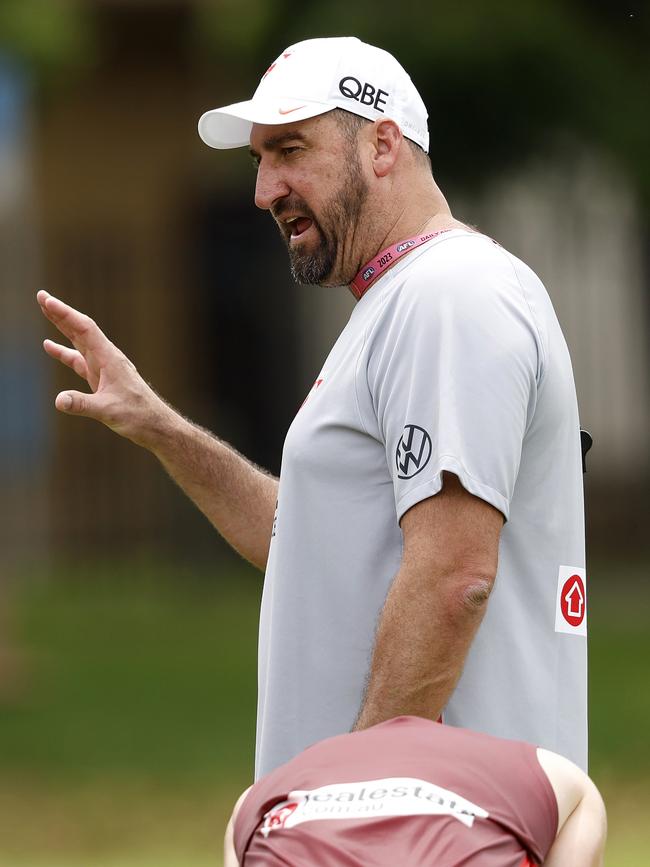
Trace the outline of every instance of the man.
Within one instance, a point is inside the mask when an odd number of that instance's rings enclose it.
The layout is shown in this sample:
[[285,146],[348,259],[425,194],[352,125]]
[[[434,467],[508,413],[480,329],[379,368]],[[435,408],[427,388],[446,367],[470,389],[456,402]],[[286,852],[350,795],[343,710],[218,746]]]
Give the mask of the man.
[[225,836],[225,867],[317,864],[321,867],[352,867],[408,865],[524,867],[542,862],[549,867],[598,867],[602,865],[606,831],[606,813],[600,794],[587,775],[564,757],[519,741],[509,741],[412,717],[399,717],[362,731],[341,735],[318,743],[257,782],[238,801]]
[[586,636],[583,507],[578,413],[569,355],[548,296],[534,273],[494,242],[456,221],[430,173],[426,109],[410,78],[390,54],[352,38],[310,40],[290,47],[267,70],[252,100],[205,113],[198,126],[203,139],[217,148],[249,144],[258,169],[255,204],[271,211],[286,242],[294,276],[302,282],[332,286],[348,284],[359,301],[287,434],[279,483],[212,435],[187,421],[158,397],[91,320],[44,292],[38,295],[44,314],[73,342],[74,350],[46,340],[45,349],[88,381],[93,394],[65,391],[55,399],[58,410],[95,418],[153,453],[226,538],[244,556],[266,573],[260,625],[257,773],[265,773],[324,737],[408,713],[541,744],[586,765]]

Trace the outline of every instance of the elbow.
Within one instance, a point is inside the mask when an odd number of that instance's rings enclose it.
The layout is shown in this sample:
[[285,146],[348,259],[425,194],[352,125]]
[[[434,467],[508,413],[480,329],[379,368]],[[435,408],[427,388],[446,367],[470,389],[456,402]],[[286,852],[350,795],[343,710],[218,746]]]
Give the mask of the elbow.
[[460,622],[480,618],[484,615],[496,578],[496,565],[469,563],[464,566],[457,564],[443,572],[435,582],[427,581],[424,587],[420,584],[420,589],[431,595],[432,603],[440,607],[448,622]]
[[464,571],[445,583],[444,592],[440,598],[446,612],[447,622],[456,623],[457,627],[481,620],[485,613],[494,583],[495,576],[489,572],[479,571]]
[[487,576],[477,576],[464,580],[460,587],[459,600],[461,607],[469,613],[476,612],[483,612],[487,605],[494,583],[495,575]]
[[447,623],[452,630],[459,633],[465,633],[468,629],[473,632],[484,618],[494,581],[492,577],[484,575],[473,575],[464,577],[448,584],[444,596],[441,600],[444,611],[444,616]]

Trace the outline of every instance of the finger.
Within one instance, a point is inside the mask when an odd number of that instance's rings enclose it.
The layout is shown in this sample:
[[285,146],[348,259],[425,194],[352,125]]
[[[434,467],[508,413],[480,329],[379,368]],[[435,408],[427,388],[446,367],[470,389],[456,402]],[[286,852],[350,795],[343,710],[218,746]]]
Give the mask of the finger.
[[112,344],[90,317],[51,295],[44,290],[40,290],[37,296],[38,302],[44,315],[71,341],[76,348],[85,353],[89,351],[101,356]]
[[48,306],[48,302],[59,300],[54,298],[51,294],[44,290],[39,290],[37,293],[37,300],[41,309],[41,311],[51,322],[56,322],[57,317],[54,311]]
[[39,290],[36,295],[39,306],[43,307],[47,298],[51,295],[45,290]]
[[78,350],[67,347],[46,338],[43,343],[44,348],[48,355],[64,364],[70,368],[81,377],[88,381],[89,374],[87,365],[83,356]]
[[59,299],[49,294],[44,289],[36,295],[43,314],[63,333],[72,340],[74,336],[78,337],[85,335],[92,323],[92,319]]
[[75,391],[66,391],[58,394],[55,400],[55,406],[57,410],[67,414],[82,416],[95,417],[96,413],[93,410],[93,395]]

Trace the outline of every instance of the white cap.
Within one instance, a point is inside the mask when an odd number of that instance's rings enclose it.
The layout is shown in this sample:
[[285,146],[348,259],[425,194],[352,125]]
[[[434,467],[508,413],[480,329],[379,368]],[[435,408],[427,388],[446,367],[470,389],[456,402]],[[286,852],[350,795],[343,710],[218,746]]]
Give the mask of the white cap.
[[223,149],[248,145],[253,124],[280,124],[303,120],[339,108],[343,109],[373,121],[379,118],[390,118],[396,122],[404,135],[415,142],[428,152],[429,142],[426,108],[410,77],[394,57],[384,50],[365,43],[355,37],[338,37],[306,40],[289,47],[280,55],[264,74],[251,100],[208,111],[201,116],[198,125],[199,136],[211,147]]

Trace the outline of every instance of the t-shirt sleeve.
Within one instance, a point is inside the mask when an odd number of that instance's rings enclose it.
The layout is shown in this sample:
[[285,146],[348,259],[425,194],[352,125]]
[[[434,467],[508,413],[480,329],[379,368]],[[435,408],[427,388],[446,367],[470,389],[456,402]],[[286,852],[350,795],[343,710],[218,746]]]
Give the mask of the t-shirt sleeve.
[[504,251],[488,240],[476,239],[470,247],[450,241],[434,256],[422,256],[407,273],[390,317],[386,315],[372,336],[367,370],[368,384],[392,477],[398,521],[411,506],[441,490],[443,470],[456,474],[466,490],[490,503],[507,518],[519,467],[523,439],[534,410],[542,368],[541,341],[514,268]]

